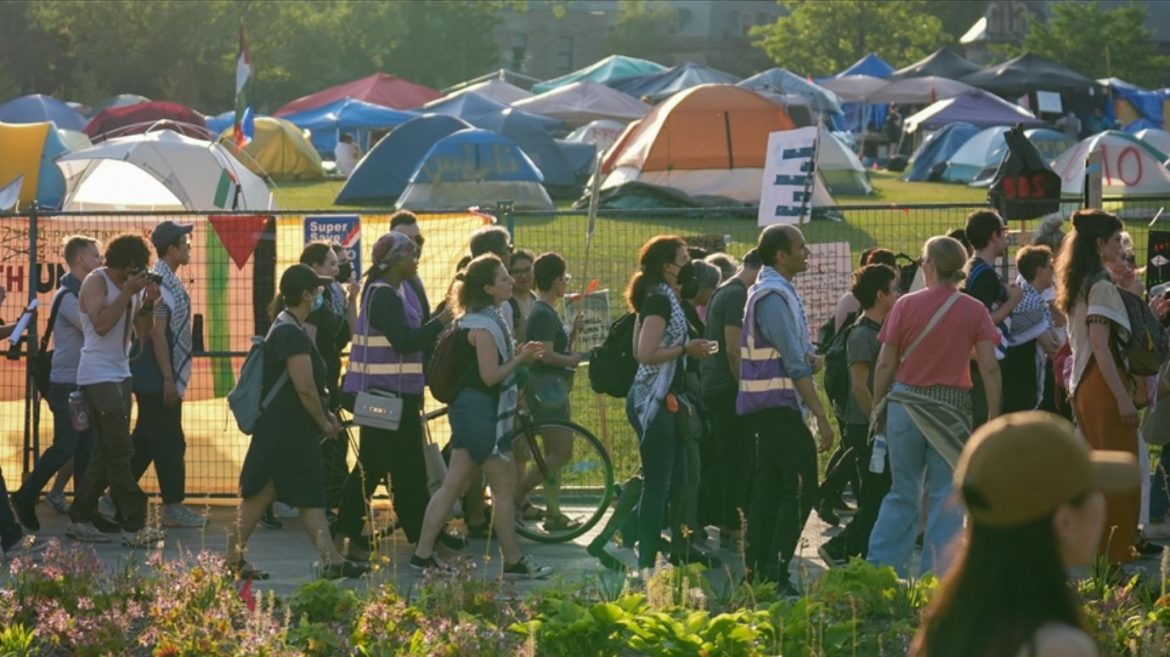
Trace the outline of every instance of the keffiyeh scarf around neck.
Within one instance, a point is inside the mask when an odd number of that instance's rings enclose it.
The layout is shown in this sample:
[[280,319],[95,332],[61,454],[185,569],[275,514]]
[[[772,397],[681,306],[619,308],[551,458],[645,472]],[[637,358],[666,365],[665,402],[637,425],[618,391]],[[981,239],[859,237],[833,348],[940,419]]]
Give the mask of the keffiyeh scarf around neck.
[[[630,393],[634,400],[634,408],[644,435],[646,429],[657,413],[669,391],[681,358],[657,365],[639,364]],[[671,314],[661,341],[662,347],[673,347],[685,344],[687,337],[687,321],[679,300],[673,289],[665,283],[661,283],[651,292],[664,295],[670,301]]]
[[168,324],[168,334],[172,341],[170,345],[171,363],[178,395],[182,397],[190,379],[191,373],[193,345],[190,325],[191,313],[190,297],[179,279],[165,261],[160,259],[154,264],[153,271],[163,277],[160,285],[161,299],[167,310]]
[[[459,328],[471,330],[486,330],[491,334],[502,362],[510,362],[515,356],[515,349],[510,329],[505,321],[499,308],[494,305],[486,308],[465,314],[458,321]],[[499,384],[496,425],[496,444],[492,455],[507,458],[501,447],[502,441],[511,435],[518,404],[518,389],[514,372]]]

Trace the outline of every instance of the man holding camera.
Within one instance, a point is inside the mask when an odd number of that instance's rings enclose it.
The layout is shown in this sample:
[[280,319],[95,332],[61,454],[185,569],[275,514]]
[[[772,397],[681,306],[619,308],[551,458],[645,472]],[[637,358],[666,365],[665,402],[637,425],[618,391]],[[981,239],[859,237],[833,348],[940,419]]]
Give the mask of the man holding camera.
[[[165,538],[164,532],[146,526],[147,498],[132,472],[131,463],[134,451],[129,426],[131,397],[129,351],[131,332],[143,338],[152,333],[154,305],[160,295],[159,286],[150,280],[147,270],[150,254],[145,240],[138,234],[122,234],[109,241],[106,252],[106,265],[91,272],[82,283],[79,302],[83,339],[77,374],[77,383],[83,396],[89,425],[94,431],[95,443],[93,457],[86,471],[80,491],[70,510],[71,522],[65,532],[76,540],[90,542],[109,542],[106,532],[121,531],[123,544],[129,547],[152,547]],[[116,524],[105,523],[97,513],[98,498],[108,486],[119,509]]]

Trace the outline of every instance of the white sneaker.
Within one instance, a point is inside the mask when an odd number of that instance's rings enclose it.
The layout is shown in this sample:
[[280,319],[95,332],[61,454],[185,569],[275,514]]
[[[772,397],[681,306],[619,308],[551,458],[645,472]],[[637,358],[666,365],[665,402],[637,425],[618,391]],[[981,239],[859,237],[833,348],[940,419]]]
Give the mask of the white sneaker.
[[46,504],[54,511],[59,514],[64,515],[68,513],[69,506],[63,493],[50,492],[46,494],[45,499]]
[[1165,541],[1170,540],[1170,517],[1157,523],[1148,524],[1143,528],[1142,533],[1147,540],[1156,541]]
[[122,531],[122,545],[126,547],[137,548],[153,548],[158,546],[163,542],[166,537],[165,531],[151,527],[145,527],[135,532]]
[[65,532],[67,536],[77,541],[93,543],[107,543],[111,541],[110,536],[100,531],[90,522],[70,522],[67,526]]
[[201,528],[207,526],[208,520],[204,517],[195,513],[184,505],[180,504],[165,507],[161,519],[161,523],[164,527],[185,528]]
[[288,519],[296,518],[300,515],[298,509],[278,501],[272,504],[274,515],[279,518]]
[[112,522],[116,521],[117,509],[112,497],[108,493],[101,496],[98,501],[98,512],[104,517]]

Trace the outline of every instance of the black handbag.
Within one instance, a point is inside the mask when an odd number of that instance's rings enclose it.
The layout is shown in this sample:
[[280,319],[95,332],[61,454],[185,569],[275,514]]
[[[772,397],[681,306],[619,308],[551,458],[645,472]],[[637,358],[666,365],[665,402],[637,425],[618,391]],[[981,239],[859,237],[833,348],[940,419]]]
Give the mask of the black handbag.
[[44,334],[40,341],[38,351],[28,362],[36,389],[42,398],[47,398],[50,385],[53,351],[48,348],[53,330],[58,317],[61,304],[67,294],[74,294],[68,288],[64,288],[64,292],[57,297],[52,305],[49,320]]

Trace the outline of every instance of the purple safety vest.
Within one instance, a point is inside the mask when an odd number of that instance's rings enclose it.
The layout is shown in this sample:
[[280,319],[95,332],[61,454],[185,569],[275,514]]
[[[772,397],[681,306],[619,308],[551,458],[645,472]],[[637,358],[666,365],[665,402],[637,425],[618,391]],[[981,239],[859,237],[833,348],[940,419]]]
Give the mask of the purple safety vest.
[[[425,384],[422,352],[416,351],[402,355],[392,347],[388,338],[369,323],[370,304],[367,300],[359,316],[351,347],[348,366],[343,385],[343,391],[354,394],[374,389],[396,392],[412,395],[422,395]],[[421,303],[409,282],[401,284],[401,296],[408,326],[413,330],[422,326],[422,312]],[[376,287],[393,288],[383,281],[377,281],[367,289],[364,296],[371,299]]]
[[776,294],[775,290],[752,288],[746,305],[744,323],[740,341],[741,362],[740,367],[740,381],[736,405],[737,413],[742,416],[770,408],[789,408],[800,411],[798,396],[792,380],[789,376],[778,350],[762,336],[758,336],[754,318],[756,304],[769,294]]

